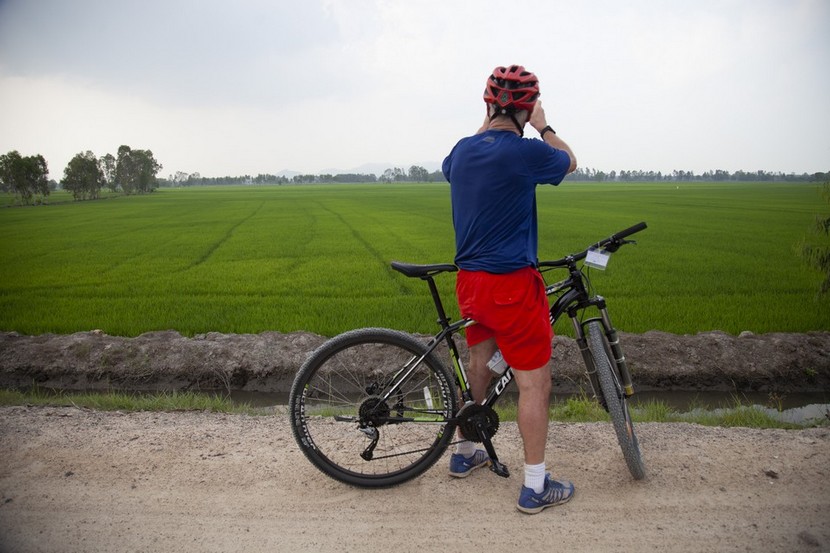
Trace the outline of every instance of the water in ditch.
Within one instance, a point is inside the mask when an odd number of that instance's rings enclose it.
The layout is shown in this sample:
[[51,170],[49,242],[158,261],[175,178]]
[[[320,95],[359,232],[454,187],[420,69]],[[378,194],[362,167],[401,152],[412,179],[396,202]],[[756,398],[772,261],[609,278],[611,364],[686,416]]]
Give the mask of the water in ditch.
[[[780,421],[801,424],[830,417],[830,392],[804,392],[785,394],[758,392],[739,393],[734,392],[692,391],[644,391],[636,394],[629,403],[633,407],[653,401],[662,402],[674,411],[680,413],[688,413],[697,410],[713,411],[723,409],[753,405]],[[246,403],[254,407],[285,406],[288,402],[288,393],[277,393],[232,391],[230,395],[231,400],[239,404]],[[552,402],[564,402],[575,394],[559,394],[553,393]],[[515,401],[516,395],[507,393],[507,397]]]

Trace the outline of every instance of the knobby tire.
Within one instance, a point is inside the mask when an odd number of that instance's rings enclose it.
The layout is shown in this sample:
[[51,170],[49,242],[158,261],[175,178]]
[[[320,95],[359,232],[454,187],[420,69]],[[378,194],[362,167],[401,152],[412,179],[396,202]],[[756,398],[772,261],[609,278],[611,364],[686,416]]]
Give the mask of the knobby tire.
[[[454,424],[449,421],[458,409],[454,377],[433,353],[427,355],[400,387],[385,402],[381,399],[393,379],[410,360],[420,357],[428,348],[410,334],[388,329],[373,328],[350,331],[330,339],[312,353],[297,373],[290,393],[289,406],[292,431],[301,450],[316,467],[332,478],[351,485],[369,488],[397,485],[420,475],[440,458],[453,438]],[[371,446],[376,431],[377,441],[369,461],[362,457]]]
[[599,321],[592,321],[587,324],[587,333],[588,345],[592,355],[597,373],[602,395],[610,416],[626,463],[634,479],[639,480],[645,478],[645,469],[627,402],[617,375],[616,365],[611,362],[612,356],[610,347],[602,325]]

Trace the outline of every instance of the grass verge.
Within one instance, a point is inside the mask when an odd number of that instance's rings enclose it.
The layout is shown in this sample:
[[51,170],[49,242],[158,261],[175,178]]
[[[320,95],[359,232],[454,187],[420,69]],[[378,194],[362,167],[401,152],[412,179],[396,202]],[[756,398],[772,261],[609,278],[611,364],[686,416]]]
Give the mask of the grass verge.
[[[829,424],[827,419],[810,421],[800,424],[783,421],[756,406],[743,403],[736,397],[735,404],[729,407],[710,409],[706,407],[698,407],[688,412],[681,412],[674,409],[665,402],[653,400],[630,407],[632,419],[635,423],[654,422],[684,422],[716,427],[731,427],[798,429]],[[609,417],[599,403],[586,396],[567,399],[551,406],[551,420],[570,422],[597,422],[610,421]]]
[[[33,389],[28,391],[0,390],[0,406],[32,405],[37,406],[71,406],[106,411],[205,411],[230,414],[269,415],[275,411],[270,407],[254,407],[249,404],[234,402],[230,398],[217,395],[195,392],[169,392],[150,394],[142,394],[122,392],[81,393]],[[654,422],[684,422],[716,427],[733,427],[794,429],[830,425],[830,419],[816,420],[802,424],[780,421],[766,412],[735,399],[735,405],[727,408],[709,409],[699,407],[688,413],[678,412],[662,401],[650,401],[632,408],[632,417],[635,423]],[[550,409],[550,420],[560,422],[609,422],[609,417],[599,404],[586,395],[553,402]],[[517,414],[516,402],[506,401],[496,409],[501,421],[515,421]]]
[[257,413],[256,409],[247,404],[234,403],[228,398],[216,395],[196,392],[166,392],[150,394],[143,394],[113,391],[101,393],[94,392],[84,393],[57,391],[45,391],[36,388],[28,391],[8,390],[0,390],[0,406],[30,405],[39,406],[71,406],[106,411],[205,411],[227,413]]

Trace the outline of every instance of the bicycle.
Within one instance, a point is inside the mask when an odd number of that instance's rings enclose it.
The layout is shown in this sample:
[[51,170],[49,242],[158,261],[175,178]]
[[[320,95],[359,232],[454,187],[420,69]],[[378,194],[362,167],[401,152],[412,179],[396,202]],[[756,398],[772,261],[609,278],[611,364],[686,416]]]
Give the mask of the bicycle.
[[[499,460],[491,440],[499,429],[499,418],[494,406],[514,379],[510,368],[493,380],[484,401],[478,405],[472,399],[466,372],[453,336],[476,322],[466,318],[453,322],[447,317],[434,277],[459,270],[452,264],[419,265],[392,261],[391,267],[406,276],[426,281],[437,311],[440,331],[426,342],[406,332],[383,328],[366,328],[349,331],[329,339],[309,356],[296,375],[290,393],[289,408],[292,431],[303,454],[321,471],[340,482],[368,488],[393,486],[411,480],[429,469],[451,444],[457,427],[465,438],[484,445],[492,461],[490,469],[500,476],[509,477],[509,469]],[[554,299],[550,308],[551,325],[566,314],[570,318],[595,397],[609,414],[626,463],[633,479],[644,479],[645,469],[627,402],[634,393],[631,377],[603,297],[592,294],[584,266],[602,269],[611,253],[632,241],[625,238],[648,227],[643,222],[612,235],[581,252],[556,260],[537,263],[542,273],[561,268],[568,271],[566,279],[546,286],[546,294]],[[436,352],[445,345],[454,369],[450,371]],[[584,317],[587,310],[599,311],[599,316]]]

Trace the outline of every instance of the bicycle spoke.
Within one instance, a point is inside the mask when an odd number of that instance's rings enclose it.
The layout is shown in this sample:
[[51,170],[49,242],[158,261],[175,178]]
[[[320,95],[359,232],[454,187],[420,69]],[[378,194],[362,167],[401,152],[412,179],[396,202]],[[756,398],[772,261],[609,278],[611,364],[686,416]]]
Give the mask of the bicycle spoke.
[[311,356],[300,371],[292,391],[291,412],[295,434],[305,454],[320,468],[335,478],[364,486],[385,485],[413,477],[438,459],[451,437],[446,428],[455,410],[454,386],[447,369],[429,354],[415,366],[411,362],[424,356],[425,346],[403,333],[376,329],[372,331],[355,331],[334,339]]

